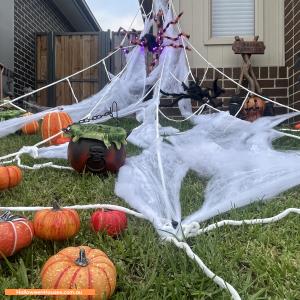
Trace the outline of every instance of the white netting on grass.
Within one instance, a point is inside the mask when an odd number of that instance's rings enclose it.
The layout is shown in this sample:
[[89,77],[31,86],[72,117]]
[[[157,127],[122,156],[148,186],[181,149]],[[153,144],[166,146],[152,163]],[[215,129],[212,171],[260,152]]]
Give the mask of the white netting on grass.
[[[227,211],[234,207],[241,207],[253,202],[269,199],[281,192],[300,184],[300,178],[298,174],[300,163],[300,151],[278,151],[273,149],[271,142],[287,134],[272,129],[282,122],[298,113],[272,117],[261,118],[252,123],[238,119],[226,112],[219,112],[208,115],[196,115],[192,111],[190,100],[182,100],[179,105],[182,116],[192,122],[193,128],[182,132],[173,127],[163,127],[159,123],[160,90],[170,93],[183,93],[182,81],[186,83],[191,71],[188,63],[186,49],[169,47],[171,40],[164,40],[165,47],[160,57],[158,66],[148,75],[146,69],[145,49],[137,45],[127,56],[127,64],[120,74],[114,75],[110,74],[111,82],[98,93],[81,102],[71,105],[47,110],[33,115],[1,122],[0,137],[13,133],[32,120],[38,120],[51,111],[63,110],[69,113],[75,123],[83,118],[106,113],[111,107],[113,102],[117,102],[119,118],[134,114],[141,124],[128,135],[128,141],[143,149],[141,154],[127,158],[125,165],[121,168],[116,182],[115,193],[141,214],[131,212],[136,215],[148,219],[153,224],[163,238],[173,242],[179,247],[184,249],[199,265],[205,273],[223,288],[227,287],[235,300],[240,298],[233,288],[206,268],[198,257],[194,255],[186,243],[180,242],[184,237],[202,233],[198,223]],[[180,192],[182,181],[189,170],[195,171],[199,177],[207,179],[204,203],[197,203],[199,209],[189,216],[181,216]],[[18,152],[0,158],[1,161],[14,157],[21,166],[20,156],[24,153],[28,153],[34,158],[60,158],[67,159],[67,150],[68,144],[38,148],[45,140],[33,146],[24,147]],[[154,15],[161,9],[164,14],[164,26],[173,20],[176,15],[168,0],[155,0],[154,5]],[[214,68],[193,46],[188,40],[181,36],[179,41],[184,45],[189,45],[209,66]],[[180,33],[180,26],[169,26],[165,34],[177,37]],[[149,32],[154,23],[152,18],[148,18],[141,36]],[[91,122],[104,122],[112,118],[108,116]],[[152,89],[153,95],[151,99],[144,101]],[[202,112],[208,104],[204,104],[198,112]],[[51,163],[36,167],[51,166]],[[296,208],[293,212],[300,213]]]

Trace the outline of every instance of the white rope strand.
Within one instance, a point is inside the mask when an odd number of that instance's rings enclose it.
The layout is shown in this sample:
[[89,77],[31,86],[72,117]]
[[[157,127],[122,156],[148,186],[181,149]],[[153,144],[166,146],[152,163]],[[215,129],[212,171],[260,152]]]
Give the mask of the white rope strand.
[[4,161],[0,161],[0,166],[3,165],[14,163],[16,160],[16,158],[12,159],[14,160]]
[[293,213],[300,214],[300,209],[298,208],[289,208],[272,217],[266,218],[242,220],[238,221],[239,220],[223,220],[213,224],[201,229],[199,223],[195,222],[192,223],[187,225],[183,225],[184,233],[184,234],[186,238],[198,236],[199,235],[227,225],[236,226],[240,226],[246,224],[246,225],[267,224],[273,223],[278,221],[284,218],[290,214],[291,213]]
[[111,83],[111,78],[106,65],[105,61],[102,62],[107,76],[108,79]]
[[79,102],[77,97],[76,97],[75,93],[73,89],[70,81],[68,77],[66,80],[67,81],[69,86],[71,90],[72,95],[74,98],[77,104]]
[[[146,219],[144,215],[142,214],[127,208],[120,206],[108,204],[90,204],[88,205],[81,205],[65,206],[61,208],[63,208],[79,210],[102,209],[115,210],[121,211],[134,216],[142,219]],[[22,211],[31,212],[38,211],[46,209],[52,209],[52,207],[36,206],[32,207],[0,207],[0,211],[10,211],[17,212]]]
[[247,100],[249,95],[250,95],[250,92],[248,92],[242,103],[242,104],[239,109],[238,112],[233,116],[237,117],[239,113],[240,113],[243,108],[245,103],[246,103]]
[[207,73],[209,69],[209,67],[207,67],[201,80],[200,85],[201,87],[207,75]]
[[173,119],[167,116],[159,109],[160,114],[166,119],[173,122],[177,122],[179,123],[184,122],[188,120],[194,116],[198,114],[201,114],[205,108],[206,104],[204,104],[200,106],[196,111],[186,118],[182,120],[179,120]]
[[[188,67],[189,72],[188,75],[192,75],[191,76],[194,82],[196,82],[194,75],[193,75],[189,61],[187,52],[186,47],[185,41],[183,37],[183,35],[180,36],[180,37],[183,47],[183,48],[185,55],[186,60]],[[173,12],[177,17],[178,15],[174,5],[173,0],[170,1],[170,2]],[[180,24],[179,20],[176,25],[179,32],[180,34],[182,31],[182,29],[180,25]]]
[[[103,61],[107,59],[111,56],[113,55],[120,50],[119,48],[109,54],[105,57],[97,62],[89,66],[84,69],[78,71],[68,76],[58,80],[40,88],[23,95],[11,100],[10,103],[14,102],[21,99],[29,96],[34,94],[47,88],[55,85],[67,79],[77,75],[96,66],[102,62]],[[0,104],[0,107],[6,105],[4,104]],[[127,47],[125,48],[128,48],[133,47],[131,46]]]
[[26,110],[20,107],[15,104],[10,100],[6,99],[3,99],[3,104],[2,102],[1,106],[10,105],[15,108],[19,110],[24,112],[24,113],[28,112]]
[[206,106],[207,106],[213,110],[219,112],[220,112],[222,111],[212,106],[207,103],[206,102]]
[[218,276],[209,269],[203,262],[192,250],[189,245],[185,242],[181,242],[176,239],[173,237],[167,237],[165,240],[170,242],[177,246],[178,248],[182,249],[186,252],[187,256],[196,262],[205,275],[211,279],[220,287],[229,291],[232,297],[232,299],[237,300],[241,300],[241,298],[238,293],[233,286],[226,282],[225,280]]
[[278,130],[283,131],[296,132],[300,133],[300,130],[298,129],[292,129],[286,128],[282,128]]
[[171,71],[170,74],[178,83],[182,84],[182,83]]
[[235,84],[246,91],[252,94],[265,100],[266,101],[268,101],[291,110],[295,112],[300,112],[300,111],[291,107],[280,103],[272,100],[261,95],[255,92],[248,89],[237,82],[221,71],[212,64],[195,48],[188,39],[185,39],[186,41],[189,45],[205,62],[216,71]]
[[128,35],[130,30],[131,30],[132,26],[140,12],[141,8],[141,6],[143,6],[145,0],[143,0],[139,6],[139,7],[136,14],[135,15],[130,25],[129,26],[128,30],[127,30],[125,35],[123,39],[120,44],[120,47],[122,47],[122,50],[123,48],[124,50],[123,45]]
[[160,94],[161,86],[163,77],[166,60],[169,57],[165,57],[163,63],[162,67],[158,86],[157,90],[157,94],[158,100],[156,104],[156,120],[155,124],[156,134],[156,150],[158,166],[160,178],[162,186],[164,200],[165,202],[168,206],[168,217],[172,215],[172,209],[170,206],[165,179],[164,171],[160,149],[161,145],[161,140],[159,128],[159,114]]
[[31,170],[35,170],[43,168],[50,167],[55,169],[64,170],[69,170],[74,171],[74,169],[70,167],[64,166],[56,165],[52,162],[49,162],[41,164],[35,164],[31,167],[26,165],[23,165],[19,156],[16,157],[17,164],[20,168],[25,169]]
[[281,132],[281,134],[283,134],[285,136],[296,139],[300,140],[300,136],[295,135],[286,133],[287,132]]

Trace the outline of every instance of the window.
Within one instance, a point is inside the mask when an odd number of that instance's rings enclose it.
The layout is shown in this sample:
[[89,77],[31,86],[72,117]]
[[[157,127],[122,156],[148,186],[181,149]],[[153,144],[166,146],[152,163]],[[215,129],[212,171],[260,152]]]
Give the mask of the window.
[[224,44],[232,44],[234,36],[238,35],[247,39],[252,39],[255,35],[259,35],[259,39],[263,41],[263,16],[264,0],[204,0],[204,11],[207,16],[207,23],[205,24],[205,45]]
[[254,36],[255,32],[255,9],[254,0],[212,0],[211,5],[211,37],[230,37],[238,35],[239,36]]

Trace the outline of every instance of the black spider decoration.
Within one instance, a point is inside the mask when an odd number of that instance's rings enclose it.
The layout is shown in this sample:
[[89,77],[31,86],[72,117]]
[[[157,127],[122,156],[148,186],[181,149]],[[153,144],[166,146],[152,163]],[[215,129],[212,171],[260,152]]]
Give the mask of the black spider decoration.
[[190,82],[189,86],[187,86],[183,81],[182,84],[183,88],[186,93],[182,93],[178,94],[167,93],[161,90],[161,93],[166,96],[169,96],[176,97],[172,104],[170,105],[163,105],[169,107],[173,106],[178,103],[181,99],[188,98],[189,98],[196,101],[201,103],[202,104],[208,103],[214,107],[220,106],[221,104],[222,103],[217,103],[216,104],[215,99],[225,92],[225,90],[219,87],[217,81],[218,83],[218,79],[219,78],[215,79],[213,83],[212,88],[208,87],[204,87],[204,88],[199,85],[199,79],[198,79],[194,82]]

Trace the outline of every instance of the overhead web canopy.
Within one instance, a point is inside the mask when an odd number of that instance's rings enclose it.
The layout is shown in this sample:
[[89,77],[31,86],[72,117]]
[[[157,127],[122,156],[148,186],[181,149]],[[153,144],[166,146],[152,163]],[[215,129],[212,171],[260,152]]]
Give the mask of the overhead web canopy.
[[[193,115],[190,100],[181,100],[180,107],[183,118],[189,118],[193,128],[182,132],[173,127],[164,127],[159,124],[161,90],[170,93],[183,93],[182,81],[186,83],[191,74],[185,48],[168,47],[172,41],[166,40],[163,45],[166,46],[160,55],[158,65],[148,75],[145,57],[145,48],[138,46],[134,47],[127,56],[127,64],[120,74],[112,76],[112,80],[98,93],[80,103],[51,109],[32,115],[1,122],[0,138],[18,130],[29,121],[38,120],[51,111],[63,110],[69,114],[75,123],[83,118],[105,113],[116,102],[119,110],[118,117],[124,117],[134,114],[140,125],[132,131],[128,137],[128,141],[143,149],[141,154],[127,158],[124,166],[120,169],[115,186],[115,193],[151,222],[163,237],[175,237],[181,241],[184,236],[183,228],[195,222],[201,222],[237,207],[241,207],[253,202],[269,199],[281,192],[300,184],[299,168],[300,158],[298,150],[286,152],[274,150],[271,142],[285,135],[273,128],[298,113],[269,117],[263,117],[252,123],[238,119],[227,112],[217,112],[205,115]],[[197,211],[188,216],[181,216],[180,192],[182,181],[189,170],[195,171],[199,177],[207,179],[204,202]],[[28,153],[35,157],[58,158],[67,158],[67,144],[40,148],[28,147],[21,149],[21,153]],[[174,11],[168,0],[156,0],[154,4],[154,14],[163,11],[165,25],[174,20]],[[180,32],[179,26],[169,26],[166,32],[167,36],[178,36]],[[153,26],[153,19],[149,17],[146,21],[142,36],[149,32]],[[110,116],[90,122],[106,122]],[[187,45],[188,41],[183,36],[180,43]],[[152,90],[152,98],[145,101]]]

